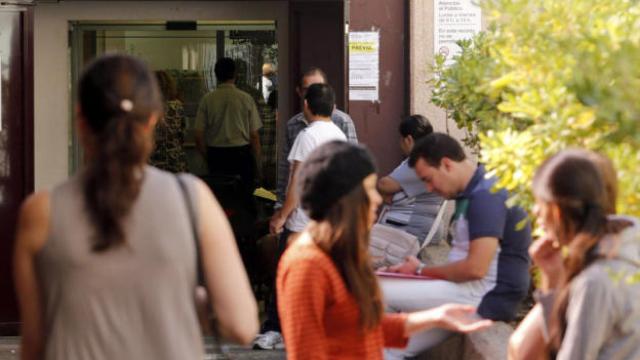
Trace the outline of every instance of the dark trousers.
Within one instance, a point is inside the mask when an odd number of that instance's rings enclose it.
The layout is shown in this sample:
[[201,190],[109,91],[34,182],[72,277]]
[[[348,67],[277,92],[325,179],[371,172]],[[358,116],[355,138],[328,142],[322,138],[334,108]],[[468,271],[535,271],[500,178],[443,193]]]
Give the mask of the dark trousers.
[[[275,286],[276,278],[274,275],[274,281],[271,295],[266,305],[266,318],[262,326],[261,333],[269,331],[274,331],[281,332],[280,320],[278,314],[276,284]],[[278,263],[287,246],[287,242],[290,235],[296,234],[284,228],[278,239],[278,244],[277,261]]]
[[245,190],[252,193],[255,188],[256,182],[256,161],[250,145],[246,145],[235,147],[207,147],[207,163],[210,175],[222,175],[239,176],[242,185]]

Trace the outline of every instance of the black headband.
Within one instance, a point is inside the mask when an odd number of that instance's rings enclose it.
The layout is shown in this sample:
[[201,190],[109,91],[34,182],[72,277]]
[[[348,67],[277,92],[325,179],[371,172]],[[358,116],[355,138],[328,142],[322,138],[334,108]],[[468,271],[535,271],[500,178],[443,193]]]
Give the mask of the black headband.
[[308,212],[310,218],[317,220],[322,220],[330,209],[345,195],[354,189],[365,178],[376,171],[374,162],[370,154],[365,148],[342,141],[332,141],[321,146],[313,151],[300,167],[298,186],[301,194],[300,199],[302,208]]

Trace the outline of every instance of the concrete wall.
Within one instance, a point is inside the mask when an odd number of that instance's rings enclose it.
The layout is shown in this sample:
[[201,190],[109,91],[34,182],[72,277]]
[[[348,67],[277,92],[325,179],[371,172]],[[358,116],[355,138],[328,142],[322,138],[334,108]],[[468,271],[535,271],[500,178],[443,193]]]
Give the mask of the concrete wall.
[[35,8],[34,46],[35,110],[34,151],[35,189],[48,188],[66,179],[69,172],[69,146],[71,141],[70,56],[68,37],[69,21],[82,20],[126,20],[130,21],[155,20],[276,20],[279,49],[280,88],[281,118],[288,118],[289,100],[284,94],[288,94],[289,74],[285,69],[289,68],[289,49],[288,38],[289,20],[288,5],[286,1],[252,1],[176,2],[162,1],[154,2],[74,1],[58,3],[40,3]]
[[[430,103],[432,88],[427,82],[433,77],[430,67],[434,62],[434,0],[409,0],[409,30],[410,44],[409,83],[411,98],[409,107],[411,113],[421,113],[431,120],[436,131],[442,131],[460,139],[464,137],[464,132],[456,127],[455,121],[447,120],[445,111]],[[486,26],[483,19],[483,28]]]
[[411,96],[410,107],[410,112],[422,114],[431,120],[436,131],[449,131],[451,135],[460,138],[464,135],[455,125],[454,121],[447,121],[445,112],[430,102],[432,88],[427,82],[432,76],[430,67],[434,62],[434,0],[410,0],[409,34],[410,38],[410,70],[409,83]]

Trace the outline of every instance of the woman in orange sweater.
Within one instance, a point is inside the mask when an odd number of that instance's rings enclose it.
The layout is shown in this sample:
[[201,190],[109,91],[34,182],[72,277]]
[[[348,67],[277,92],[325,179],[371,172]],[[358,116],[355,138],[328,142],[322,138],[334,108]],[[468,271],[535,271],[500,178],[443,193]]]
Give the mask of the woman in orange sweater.
[[376,211],[382,200],[376,189],[377,178],[372,158],[365,149],[345,142],[334,141],[317,148],[302,165],[298,184],[301,195],[301,204],[312,220],[306,228],[284,254],[279,265],[277,278],[278,304],[288,359],[382,359],[384,347],[404,347],[411,333],[438,327],[464,333],[488,327],[492,322],[474,317],[475,309],[469,306],[451,304],[428,310],[405,314],[384,314],[381,295],[368,253],[369,231],[376,218]]

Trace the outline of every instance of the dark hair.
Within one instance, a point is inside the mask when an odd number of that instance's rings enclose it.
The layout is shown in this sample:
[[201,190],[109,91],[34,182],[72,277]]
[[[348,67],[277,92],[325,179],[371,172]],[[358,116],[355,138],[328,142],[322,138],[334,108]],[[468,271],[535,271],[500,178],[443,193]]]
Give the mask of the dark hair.
[[129,212],[140,191],[142,180],[142,171],[151,150],[151,137],[141,131],[141,127],[147,124],[151,115],[162,113],[162,104],[155,78],[141,61],[127,55],[107,55],[97,59],[86,68],[80,79],[78,92],[81,112],[94,139],[95,146],[92,160],[88,162],[84,179],[84,197],[89,218],[95,228],[93,250],[98,251],[106,250],[114,245],[126,242],[122,221]]
[[218,60],[215,65],[214,70],[218,82],[225,82],[232,79],[236,77],[236,65],[234,60],[227,57],[223,57]]
[[176,84],[173,78],[169,75],[167,71],[160,70],[154,72],[161,93],[164,100],[165,101],[175,100],[178,99],[178,94]]
[[301,191],[301,203],[314,221],[310,226],[309,231],[314,242],[329,255],[345,283],[348,290],[353,296],[360,310],[360,324],[364,330],[376,327],[381,321],[383,313],[382,296],[373,269],[368,250],[370,234],[369,223],[369,199],[362,184],[363,178],[376,172],[372,157],[364,148],[345,142],[334,141],[324,145],[313,151],[302,165],[300,172],[299,186]]
[[409,157],[409,163],[410,167],[414,167],[418,159],[421,158],[433,167],[439,167],[442,159],[446,157],[456,162],[460,162],[466,159],[465,153],[462,147],[456,139],[444,133],[432,133],[422,138],[416,142]]
[[560,224],[554,224],[556,234],[561,242],[568,245],[568,253],[564,261],[565,275],[561,280],[551,316],[550,331],[552,349],[559,350],[567,326],[566,315],[569,299],[569,284],[577,275],[597,258],[596,245],[607,232],[617,233],[629,225],[623,220],[608,220],[607,215],[611,208],[610,193],[605,191],[606,185],[601,171],[587,152],[580,150],[564,150],[544,162],[535,173],[533,181],[533,191],[536,198],[547,203],[557,205],[561,212]]
[[433,127],[427,118],[418,114],[414,114],[416,115],[411,115],[403,119],[400,124],[398,129],[402,137],[412,136],[413,140],[416,141],[432,133],[433,133]]
[[333,112],[335,104],[335,94],[332,88],[327,84],[312,84],[307,90],[304,98],[308,105],[310,111],[314,115],[329,117]]
[[302,87],[305,76],[306,77],[318,74],[319,75],[323,78],[323,82],[327,84],[327,77],[324,71],[317,67],[311,67],[302,73],[299,79],[299,86]]

